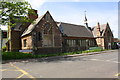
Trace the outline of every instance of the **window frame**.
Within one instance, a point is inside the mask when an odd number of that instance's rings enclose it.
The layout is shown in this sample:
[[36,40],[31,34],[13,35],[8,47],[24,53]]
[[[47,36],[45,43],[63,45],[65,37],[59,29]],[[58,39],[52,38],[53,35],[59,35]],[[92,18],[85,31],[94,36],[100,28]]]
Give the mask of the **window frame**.
[[24,47],[27,47],[27,39],[24,39],[23,41]]

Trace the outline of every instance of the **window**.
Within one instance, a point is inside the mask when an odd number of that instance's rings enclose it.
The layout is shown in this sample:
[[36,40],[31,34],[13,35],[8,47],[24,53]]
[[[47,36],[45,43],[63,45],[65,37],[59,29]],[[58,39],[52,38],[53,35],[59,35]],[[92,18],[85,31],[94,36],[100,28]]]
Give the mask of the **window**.
[[45,18],[47,19],[45,20],[49,20],[50,18],[51,17],[47,14]]
[[26,39],[24,40],[23,41],[24,46],[25,48],[27,44],[27,40]]
[[68,44],[71,48],[72,47],[76,45],[76,41],[74,40],[67,40],[67,46]]
[[7,32],[2,31],[2,38],[7,38]]
[[45,26],[47,29],[50,25],[49,24],[45,24]]
[[79,40],[79,46],[81,46],[81,40]]
[[66,41],[68,46],[69,46],[69,40]]
[[43,42],[43,46],[46,47],[53,47],[54,46],[54,42],[52,41],[54,41],[54,37],[52,31],[51,25],[48,23],[44,25],[43,36],[42,35]]
[[73,40],[73,45],[71,46],[76,46],[76,42],[77,41]]
[[81,40],[81,46],[82,46],[86,45],[84,44],[84,40]]
[[53,36],[49,34],[45,35],[43,37],[43,46],[46,47],[50,47],[54,46],[53,41]]
[[38,41],[42,40],[42,36],[41,32],[38,32]]
[[50,32],[51,30],[51,28],[49,23],[48,23],[44,25],[44,34],[48,34],[52,32]]

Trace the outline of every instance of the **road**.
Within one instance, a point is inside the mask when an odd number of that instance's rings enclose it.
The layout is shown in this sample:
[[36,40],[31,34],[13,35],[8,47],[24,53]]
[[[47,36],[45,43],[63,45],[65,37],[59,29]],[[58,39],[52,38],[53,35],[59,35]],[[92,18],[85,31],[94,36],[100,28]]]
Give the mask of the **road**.
[[118,58],[118,50],[115,50],[111,51],[103,52],[99,54],[98,54],[82,56],[73,57],[61,58],[47,58],[43,60],[44,59],[40,59],[34,60],[29,62],[29,61],[18,62],[14,62],[3,64],[2,65],[2,70],[1,68],[2,73],[2,77],[5,78],[118,78],[119,73],[118,70],[118,63],[119,65]]

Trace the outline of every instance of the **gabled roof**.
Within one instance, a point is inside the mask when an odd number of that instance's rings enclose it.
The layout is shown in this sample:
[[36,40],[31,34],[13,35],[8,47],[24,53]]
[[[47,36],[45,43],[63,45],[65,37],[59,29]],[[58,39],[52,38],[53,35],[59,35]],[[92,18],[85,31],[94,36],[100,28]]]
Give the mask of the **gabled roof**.
[[[103,36],[106,30],[107,24],[104,24],[100,25],[100,30],[102,34],[101,35]],[[95,38],[96,36],[97,38],[97,26],[94,26],[92,31]]]
[[28,28],[25,30],[21,36],[24,36],[32,32],[32,31],[38,23],[42,18],[44,16],[41,16],[37,18],[34,22],[30,24]]
[[17,17],[19,16],[14,16],[15,17],[13,18],[17,20],[10,20],[11,23],[16,25],[13,26],[15,27],[10,28],[13,30],[20,31],[20,28],[23,23],[21,22],[20,22],[22,17],[24,16],[21,16]]
[[15,30],[20,31],[20,29],[22,25],[22,23],[15,23],[17,24],[13,27],[14,29]]
[[93,38],[93,36],[92,32],[85,27],[86,26],[72,24],[69,23],[57,22],[57,26],[58,25],[60,30],[63,34],[64,35],[71,37],[86,37]]
[[50,14],[48,10],[44,15],[41,16],[34,20],[34,22],[30,24],[26,30],[25,30],[21,36],[22,37],[26,35],[31,33],[36,26],[48,12]]

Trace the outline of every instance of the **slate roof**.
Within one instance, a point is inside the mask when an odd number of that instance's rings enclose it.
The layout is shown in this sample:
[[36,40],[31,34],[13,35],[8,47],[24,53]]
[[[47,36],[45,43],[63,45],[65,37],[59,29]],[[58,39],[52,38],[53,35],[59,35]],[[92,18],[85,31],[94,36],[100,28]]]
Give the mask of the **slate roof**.
[[[104,24],[100,25],[100,30],[102,34],[102,37],[104,35],[107,25],[108,24]],[[92,31],[95,38],[96,36],[97,38],[97,26],[94,26]]]
[[[84,26],[80,25],[78,25],[67,23],[60,22],[56,22],[60,30],[64,35],[72,37],[85,37],[94,38],[92,32]],[[34,24],[30,24],[28,28],[25,30],[21,36],[22,37],[26,35],[31,33],[34,28],[35,28],[38,23],[38,21],[39,23],[45,14],[42,16],[37,18],[34,22]]]
[[22,23],[15,23],[17,24],[13,27],[14,29],[15,30],[20,30]]
[[[20,22],[12,21],[10,22],[15,23],[14,27],[10,28],[13,30],[15,30],[20,31],[21,27],[21,25],[24,23]],[[24,16],[21,16],[17,17],[19,16],[15,16],[13,17],[19,21],[21,18],[22,17]]]
[[41,16],[37,18],[34,22],[30,24],[28,28],[25,30],[21,36],[24,36],[30,33],[31,31],[32,33],[32,31],[38,23],[42,18],[44,16]]
[[93,35],[91,31],[84,26],[80,25],[71,24],[69,23],[57,22],[57,26],[58,25],[60,30],[63,34],[64,35],[72,37],[86,37],[93,38]]

